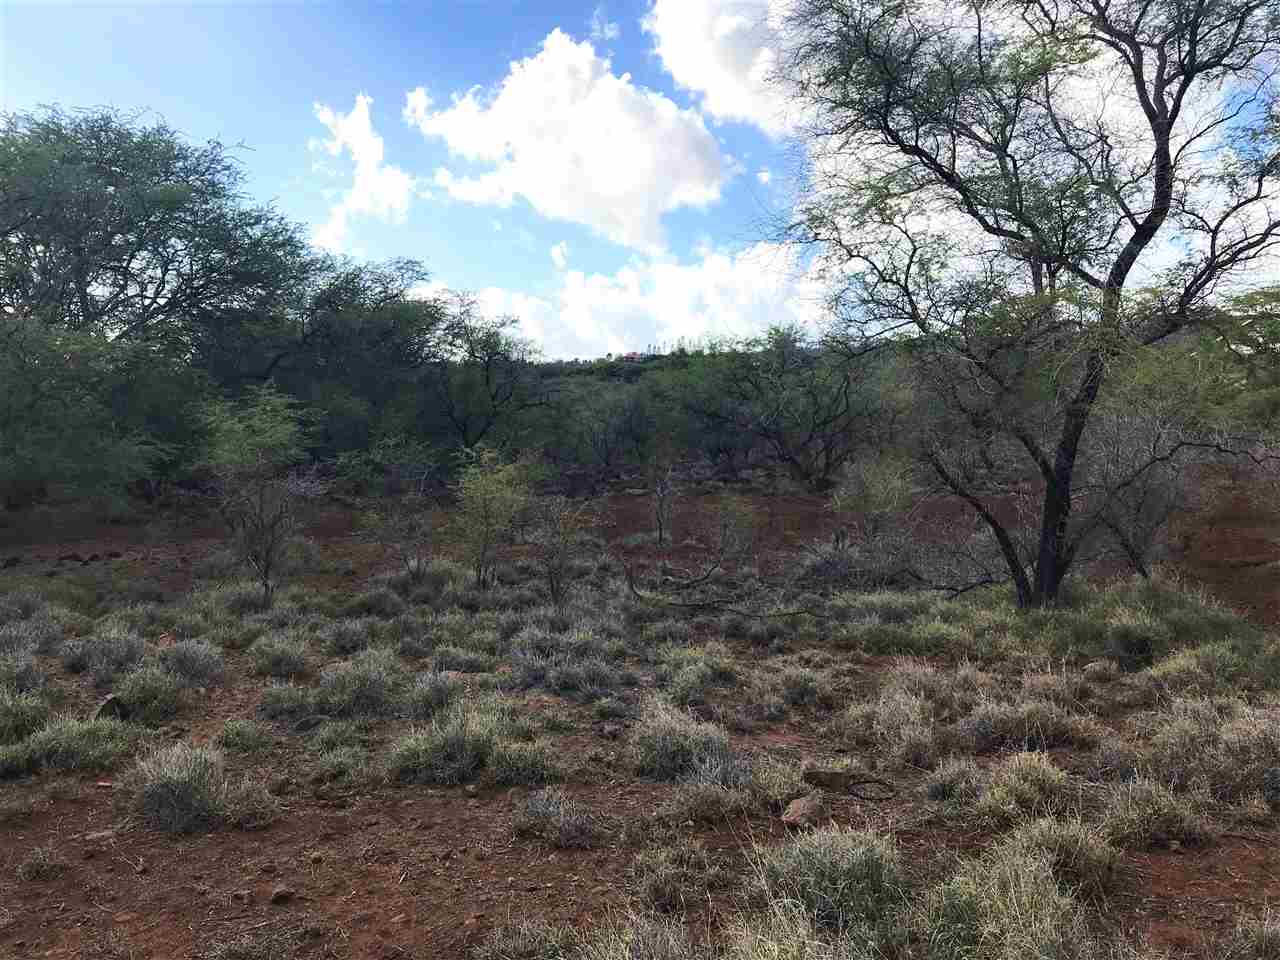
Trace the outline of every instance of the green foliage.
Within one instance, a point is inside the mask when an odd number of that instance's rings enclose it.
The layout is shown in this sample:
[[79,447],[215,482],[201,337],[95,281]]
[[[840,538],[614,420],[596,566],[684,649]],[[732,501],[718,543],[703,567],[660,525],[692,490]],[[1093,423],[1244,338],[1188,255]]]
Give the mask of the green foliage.
[[90,637],[69,643],[63,648],[62,661],[65,668],[74,674],[88,670],[98,686],[106,686],[112,683],[117,676],[140,663],[147,649],[142,638],[127,630],[113,627],[96,630]]
[[206,642],[194,640],[183,640],[161,650],[160,663],[187,688],[204,688],[221,685],[225,678],[225,662],[220,650]]
[[261,587],[263,606],[270,606],[297,525],[300,500],[318,491],[318,484],[313,477],[290,471],[304,458],[306,437],[305,416],[297,401],[269,385],[253,387],[240,403],[211,399],[201,411],[209,438],[206,459],[220,483],[219,509],[232,537],[237,556],[252,569]]
[[493,583],[497,549],[510,539],[515,520],[528,501],[530,494],[529,468],[526,462],[506,460],[498,451],[482,446],[463,450],[454,490],[459,502],[456,511],[451,518],[451,528],[461,543],[473,571],[475,586],[486,590]]
[[494,784],[500,786],[541,786],[561,779],[562,774],[551,750],[543,743],[529,743],[500,739],[495,745],[487,761],[487,765]]
[[54,495],[96,496],[117,493],[134,480],[147,476],[168,450],[115,418],[109,404],[112,388],[121,381],[125,348],[111,346],[87,334],[49,327],[24,313],[0,312],[0,507],[17,508]]
[[314,708],[317,713],[341,717],[386,715],[396,709],[399,697],[407,680],[404,669],[395,654],[384,649],[371,649],[363,652],[348,662],[333,665],[322,672],[314,696]]
[[464,689],[461,683],[437,671],[417,675],[405,695],[404,702],[406,712],[412,718],[418,720],[428,719],[457,699]]

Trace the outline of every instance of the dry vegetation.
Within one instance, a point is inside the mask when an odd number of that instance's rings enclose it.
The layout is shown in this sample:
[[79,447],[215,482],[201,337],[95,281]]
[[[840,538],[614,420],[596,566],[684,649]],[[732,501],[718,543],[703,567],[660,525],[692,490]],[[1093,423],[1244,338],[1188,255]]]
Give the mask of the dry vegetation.
[[[629,552],[616,528],[612,544],[581,530],[549,581],[532,546],[506,547],[477,588],[475,566],[451,561],[449,537],[423,566],[339,576],[360,554],[353,542],[330,538],[265,608],[258,585],[229,580],[211,555],[189,591],[173,592],[120,575],[16,576],[0,601],[0,755],[8,867],[0,881],[0,904],[36,904],[50,888],[103,905],[104,863],[154,870],[195,898],[140,917],[121,900],[65,926],[0,912],[4,949],[70,955],[239,957],[469,955],[490,960],[760,958],[1154,958],[1185,951],[1236,958],[1277,956],[1275,919],[1246,908],[1224,929],[1177,946],[1149,895],[1153,871],[1187,870],[1231,842],[1274,843],[1280,795],[1280,640],[1171,577],[1078,583],[1060,608],[1020,612],[1003,589],[948,596],[799,586],[800,556],[774,550],[681,596],[707,599],[726,587],[756,598],[750,611],[664,604],[675,563],[692,568],[700,550]],[[189,843],[238,861],[275,850],[269,895],[241,890],[235,865],[184,866]],[[399,921],[387,923],[367,870],[386,862]],[[387,817],[426,807],[439,831],[407,837]],[[820,812],[810,827],[783,828],[782,811],[808,795]],[[465,882],[498,900],[483,912],[459,902]],[[456,832],[490,854],[471,862],[450,846]],[[318,826],[333,811],[352,811],[346,836]],[[879,781],[881,793],[841,792],[840,779]],[[520,891],[550,888],[559,907]],[[630,590],[623,563],[641,571]],[[108,693],[112,709],[90,716]]]

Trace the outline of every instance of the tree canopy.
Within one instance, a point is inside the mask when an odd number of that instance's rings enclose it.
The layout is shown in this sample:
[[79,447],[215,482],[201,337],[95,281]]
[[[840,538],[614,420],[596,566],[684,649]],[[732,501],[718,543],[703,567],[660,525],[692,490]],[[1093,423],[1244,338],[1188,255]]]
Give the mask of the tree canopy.
[[[994,534],[1024,604],[1050,603],[1083,547],[1116,524],[1107,518],[1131,488],[1186,450],[1245,451],[1249,445],[1174,409],[1127,408],[1129,436],[1121,438],[1099,424],[1118,410],[1107,394],[1144,349],[1169,343],[1185,331],[1232,323],[1251,266],[1275,255],[1280,238],[1280,114],[1274,70],[1280,43],[1280,9],[1266,0],[1013,0],[946,5],[898,0],[799,0],[793,12],[784,77],[808,114],[813,186],[789,230],[794,240],[818,246],[842,282],[834,299],[844,341],[854,350],[877,338],[900,334],[911,339],[916,376],[940,414],[919,435],[918,453],[946,489],[968,502]],[[1039,500],[1026,544],[1002,507],[1009,498]]]

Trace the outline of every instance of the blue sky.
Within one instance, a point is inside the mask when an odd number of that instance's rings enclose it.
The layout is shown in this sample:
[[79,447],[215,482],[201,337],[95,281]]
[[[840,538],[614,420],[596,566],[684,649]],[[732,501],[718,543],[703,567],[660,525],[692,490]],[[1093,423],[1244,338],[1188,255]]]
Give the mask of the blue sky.
[[788,209],[795,152],[782,99],[765,80],[775,39],[767,0],[615,0],[607,4],[460,2],[424,4],[202,3],[6,3],[0,0],[0,110],[27,110],[42,104],[146,110],[192,139],[241,143],[250,194],[311,228],[317,244],[364,259],[413,256],[425,262],[438,285],[477,293],[487,310],[520,316],[523,331],[552,356],[591,356],[701,336],[754,332],[771,322],[812,318],[816,299],[793,250],[770,243],[765,222]]

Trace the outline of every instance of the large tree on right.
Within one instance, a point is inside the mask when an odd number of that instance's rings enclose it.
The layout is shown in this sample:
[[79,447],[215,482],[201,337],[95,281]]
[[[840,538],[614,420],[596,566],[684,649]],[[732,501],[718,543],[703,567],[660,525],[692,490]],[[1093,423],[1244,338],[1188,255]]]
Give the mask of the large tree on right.
[[1258,288],[1280,281],[1280,101],[1280,4],[1270,0],[797,0],[790,12],[780,80],[792,86],[808,135],[809,187],[789,228],[792,239],[816,245],[839,282],[834,298],[839,339],[856,351],[890,338],[900,341],[924,412],[910,441],[936,482],[968,503],[990,531],[1023,606],[1053,604],[1070,567],[1106,541],[1140,565],[1152,531],[1168,509],[1179,459],[1193,451],[1260,456],[1251,430],[1211,416],[1219,391],[1243,382],[1214,352],[1243,341],[1241,326],[1267,327],[1257,316]]

